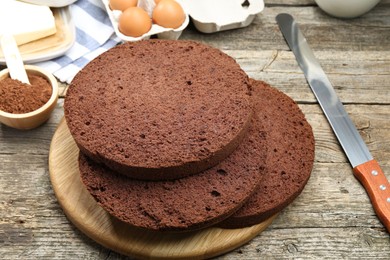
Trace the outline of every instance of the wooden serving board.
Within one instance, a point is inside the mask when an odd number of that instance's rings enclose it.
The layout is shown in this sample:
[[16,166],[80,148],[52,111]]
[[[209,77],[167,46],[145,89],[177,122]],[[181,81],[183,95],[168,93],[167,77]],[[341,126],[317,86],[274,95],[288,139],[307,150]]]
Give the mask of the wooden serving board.
[[173,259],[201,259],[213,257],[230,251],[244,244],[256,236],[271,224],[276,215],[257,225],[241,229],[225,229],[213,227],[194,232],[178,233],[167,233],[147,231],[132,227],[111,216],[102,208],[96,202],[83,185],[79,176],[78,161],[78,155],[79,151],[69,131],[64,118],[60,123],[52,139],[49,156],[49,167],[51,183],[56,196],[68,219],[78,228],[88,236],[100,244],[117,252],[130,256],[138,258]]

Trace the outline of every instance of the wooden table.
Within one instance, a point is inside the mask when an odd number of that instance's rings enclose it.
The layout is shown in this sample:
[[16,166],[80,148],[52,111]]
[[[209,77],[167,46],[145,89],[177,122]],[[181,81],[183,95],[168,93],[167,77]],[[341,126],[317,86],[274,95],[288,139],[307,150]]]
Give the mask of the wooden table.
[[[219,48],[235,58],[250,77],[265,80],[297,101],[314,130],[316,142],[316,152],[314,168],[309,182],[301,195],[277,217],[271,226],[247,244],[223,256],[218,259],[299,258],[357,258],[390,259],[390,236],[375,215],[365,191],[352,174],[352,169],[340,147],[293,56],[285,42],[275,22],[275,16],[281,12],[288,12],[295,17],[308,41],[334,86],[339,96],[375,158],[379,161],[386,175],[390,177],[390,0],[384,0],[373,10],[360,18],[349,20],[335,19],[325,14],[310,0],[268,0],[264,11],[246,28],[212,34],[200,34],[191,25],[182,35],[181,39],[195,39]],[[124,257],[101,246],[80,232],[65,216],[54,195],[49,178],[48,163],[49,146],[54,132],[63,115],[63,101],[66,85],[62,84],[60,100],[54,114],[45,125],[31,131],[18,131],[1,125],[0,133],[0,257],[6,259],[122,259]]]

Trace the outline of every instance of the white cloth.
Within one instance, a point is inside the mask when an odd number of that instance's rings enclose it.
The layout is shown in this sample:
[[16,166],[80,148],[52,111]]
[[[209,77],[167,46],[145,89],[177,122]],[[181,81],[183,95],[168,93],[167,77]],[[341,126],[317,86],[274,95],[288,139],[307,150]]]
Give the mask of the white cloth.
[[90,61],[102,53],[118,44],[121,40],[115,33],[105,8],[101,0],[79,0],[70,6],[70,12],[76,31],[76,40],[74,44],[64,55],[48,61],[39,62],[35,64],[49,71],[62,82],[70,83],[76,74]]

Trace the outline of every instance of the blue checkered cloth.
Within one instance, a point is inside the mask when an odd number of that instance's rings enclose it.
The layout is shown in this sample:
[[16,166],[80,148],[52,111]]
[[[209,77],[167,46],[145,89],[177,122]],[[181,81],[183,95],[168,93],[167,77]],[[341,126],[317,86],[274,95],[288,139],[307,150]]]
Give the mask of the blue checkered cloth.
[[97,56],[121,42],[121,40],[115,33],[105,8],[101,0],[79,0],[70,5],[70,11],[76,32],[76,39],[74,44],[64,55],[48,61],[39,62],[35,64],[51,72],[59,81],[63,82],[70,83],[76,74],[89,62]]

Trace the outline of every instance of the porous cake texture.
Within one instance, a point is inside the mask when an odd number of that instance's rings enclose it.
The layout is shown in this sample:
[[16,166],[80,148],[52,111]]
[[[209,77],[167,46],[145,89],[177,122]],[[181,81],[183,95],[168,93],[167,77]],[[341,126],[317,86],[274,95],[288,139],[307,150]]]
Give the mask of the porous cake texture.
[[238,210],[257,189],[263,175],[267,151],[265,144],[266,135],[263,129],[261,120],[254,118],[249,131],[240,145],[229,157],[216,166],[201,173],[175,180],[167,181],[149,181],[135,180],[113,171],[89,159],[80,152],[79,165],[81,178],[86,187],[101,207],[118,219],[132,226],[157,231],[189,231],[208,227],[221,221]]
[[216,165],[232,153],[242,140],[247,132],[251,118],[250,89],[249,78],[234,59],[215,48],[194,41],[146,40],[147,41],[128,42],[113,48],[96,58],[77,74],[68,89],[64,105],[66,122],[80,150],[91,159],[106,166],[115,171],[133,178],[144,180],[167,180],[181,178],[204,170]]
[[279,212],[291,203],[301,192],[308,181],[313,167],[315,146],[315,142],[312,128],[306,120],[304,115],[296,103],[288,96],[262,81],[250,80],[253,87],[253,99],[256,115],[263,123],[265,131],[267,134],[266,145],[268,152],[267,157],[265,174],[257,192],[252,196],[246,204],[233,215],[218,225],[227,228],[240,228],[257,224]]

